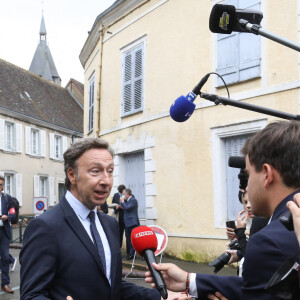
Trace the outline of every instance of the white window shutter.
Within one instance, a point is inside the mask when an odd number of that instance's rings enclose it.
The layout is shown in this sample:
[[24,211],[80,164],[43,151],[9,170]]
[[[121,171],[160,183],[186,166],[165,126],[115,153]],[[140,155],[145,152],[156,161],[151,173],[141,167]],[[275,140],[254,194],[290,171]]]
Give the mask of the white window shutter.
[[34,197],[39,197],[40,195],[40,193],[39,182],[40,184],[39,180],[40,180],[39,176],[35,175],[37,176],[34,176]]
[[4,149],[5,141],[5,123],[4,119],[0,119],[0,149],[4,150],[2,149]]
[[67,150],[68,146],[68,140],[66,136],[63,136],[62,141],[62,155],[61,159],[63,160],[63,155],[66,150]]
[[54,206],[55,197],[54,186],[54,177],[49,177],[49,204],[50,206]]
[[16,175],[16,197],[19,202],[19,205],[22,206],[22,174],[18,173]]
[[30,155],[31,153],[31,128],[29,126],[25,126],[25,140],[26,138],[25,145],[26,145],[25,148],[25,153]]
[[18,124],[17,122],[16,127],[16,152],[21,153],[22,153],[23,149],[23,139],[22,124]]
[[54,135],[55,134],[51,133],[49,135],[49,139],[50,143],[48,144],[50,144],[49,148],[50,152],[50,158],[53,159],[55,158],[55,154],[54,156],[55,150]]
[[40,131],[41,139],[41,155],[42,157],[46,157],[46,132],[43,130]]

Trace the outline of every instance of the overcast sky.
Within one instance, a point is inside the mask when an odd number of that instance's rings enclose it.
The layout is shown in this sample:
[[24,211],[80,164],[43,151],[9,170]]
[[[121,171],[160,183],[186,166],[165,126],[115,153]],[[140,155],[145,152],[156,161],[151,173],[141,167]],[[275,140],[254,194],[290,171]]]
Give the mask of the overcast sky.
[[114,0],[10,0],[1,0],[0,11],[0,58],[28,70],[39,41],[39,32],[42,14],[43,10],[47,34],[47,41],[58,72],[62,80],[62,86],[66,85],[71,77],[83,83],[84,79],[84,71],[79,60],[79,55],[88,36],[88,32],[91,28],[97,16],[116,1]]

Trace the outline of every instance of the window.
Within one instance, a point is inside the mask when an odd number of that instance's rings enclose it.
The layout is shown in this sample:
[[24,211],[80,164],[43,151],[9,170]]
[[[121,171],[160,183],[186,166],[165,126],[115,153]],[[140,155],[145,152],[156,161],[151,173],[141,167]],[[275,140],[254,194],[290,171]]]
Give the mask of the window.
[[212,128],[213,171],[214,201],[214,219],[216,228],[225,228],[225,222],[230,219],[236,219],[237,212],[241,209],[238,198],[238,192],[239,182],[237,176],[239,169],[229,168],[228,165],[228,157],[234,155],[241,155],[240,150],[245,140],[252,134],[265,127],[266,123],[266,119],[252,121],[239,123],[226,126]]
[[239,156],[241,155],[240,151],[243,146],[245,142],[251,135],[247,134],[248,135],[242,135],[230,137],[225,138],[226,159],[225,162],[227,185],[227,220],[236,220],[237,215],[243,208],[242,204],[238,201],[239,183],[238,175],[241,169],[233,168],[228,166],[228,160],[230,156]]
[[5,133],[6,137],[5,140],[6,146],[6,150],[10,150],[13,151],[14,149],[14,131],[13,133],[14,128],[12,123],[8,122],[6,122],[5,125]]
[[88,132],[92,131],[93,129],[94,111],[94,76],[92,76],[89,82],[89,99],[88,116]]
[[0,149],[1,149],[8,152],[14,152],[21,153],[22,151],[22,125],[9,121],[3,120],[5,119],[0,119]]
[[40,186],[39,184],[40,188],[39,195],[42,197],[48,197],[48,186],[47,177],[40,177]]
[[[258,77],[260,76],[261,68],[260,66],[261,62],[260,37],[254,34],[233,32],[229,35],[225,34],[217,34],[217,73],[223,76],[225,81],[227,84],[239,82]],[[221,3],[224,4],[233,5],[238,8],[245,9],[260,10],[260,0],[228,0]],[[218,77],[218,85],[222,87],[223,83]]]
[[37,175],[35,176],[34,177],[34,197],[46,197],[48,200],[48,206],[54,206],[56,199],[54,188],[54,177],[43,175]]
[[66,151],[67,147],[67,137],[52,133],[49,134],[50,138],[50,158],[54,159],[55,160],[63,160],[63,153]]
[[25,127],[26,141],[26,154],[33,155],[31,156],[45,157],[46,155],[46,134],[44,130],[40,130],[35,128],[32,128],[27,126]]
[[129,48],[129,50],[127,46],[124,51],[122,57],[122,95],[123,115],[129,115],[142,110],[143,100],[144,68],[144,42],[138,44],[136,43]]
[[32,129],[31,132],[31,154],[34,155],[40,155],[40,146],[39,135],[39,131],[37,130]]
[[4,176],[5,180],[4,192],[18,199],[20,206],[22,205],[22,174],[9,172],[1,171],[0,170],[0,175],[3,176]]

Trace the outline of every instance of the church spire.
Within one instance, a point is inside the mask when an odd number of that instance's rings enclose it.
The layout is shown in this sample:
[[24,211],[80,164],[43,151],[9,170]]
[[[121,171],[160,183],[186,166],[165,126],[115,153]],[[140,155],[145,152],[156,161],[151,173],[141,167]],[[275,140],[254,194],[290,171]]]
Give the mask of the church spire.
[[29,71],[37,75],[55,83],[61,86],[61,79],[58,73],[56,68],[49,48],[46,41],[46,35],[47,35],[44,18],[42,11],[42,16],[40,28],[40,40],[29,68]]
[[40,28],[40,40],[46,40],[46,36],[47,34],[45,24],[43,13],[43,10],[42,12],[42,16]]

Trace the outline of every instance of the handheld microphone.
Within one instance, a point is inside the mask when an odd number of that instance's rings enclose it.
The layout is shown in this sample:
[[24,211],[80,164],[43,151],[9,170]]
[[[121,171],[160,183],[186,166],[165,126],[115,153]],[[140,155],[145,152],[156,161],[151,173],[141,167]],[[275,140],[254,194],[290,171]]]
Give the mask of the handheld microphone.
[[260,23],[263,17],[262,12],[254,10],[242,9],[236,9],[235,6],[229,5],[217,4],[213,6],[210,16],[209,23],[209,29],[214,33],[231,34],[232,31],[237,32],[249,32],[240,25],[240,20],[244,20],[250,23],[255,24],[260,26]]
[[182,95],[174,101],[170,108],[170,115],[173,120],[177,122],[183,122],[189,119],[191,115],[192,115],[194,111],[196,106],[193,102],[200,93],[201,89],[207,81],[210,74],[206,74],[194,88],[194,89],[185,96]]
[[131,240],[133,247],[137,253],[144,257],[154,280],[156,287],[160,293],[163,299],[167,299],[168,295],[165,282],[160,272],[155,269],[152,265],[152,262],[157,263],[154,253],[157,247],[158,242],[155,234],[153,230],[146,226],[138,226],[132,230],[131,236]]
[[245,157],[243,156],[230,156],[228,160],[228,166],[231,167],[236,168],[245,169],[246,165],[245,161]]

